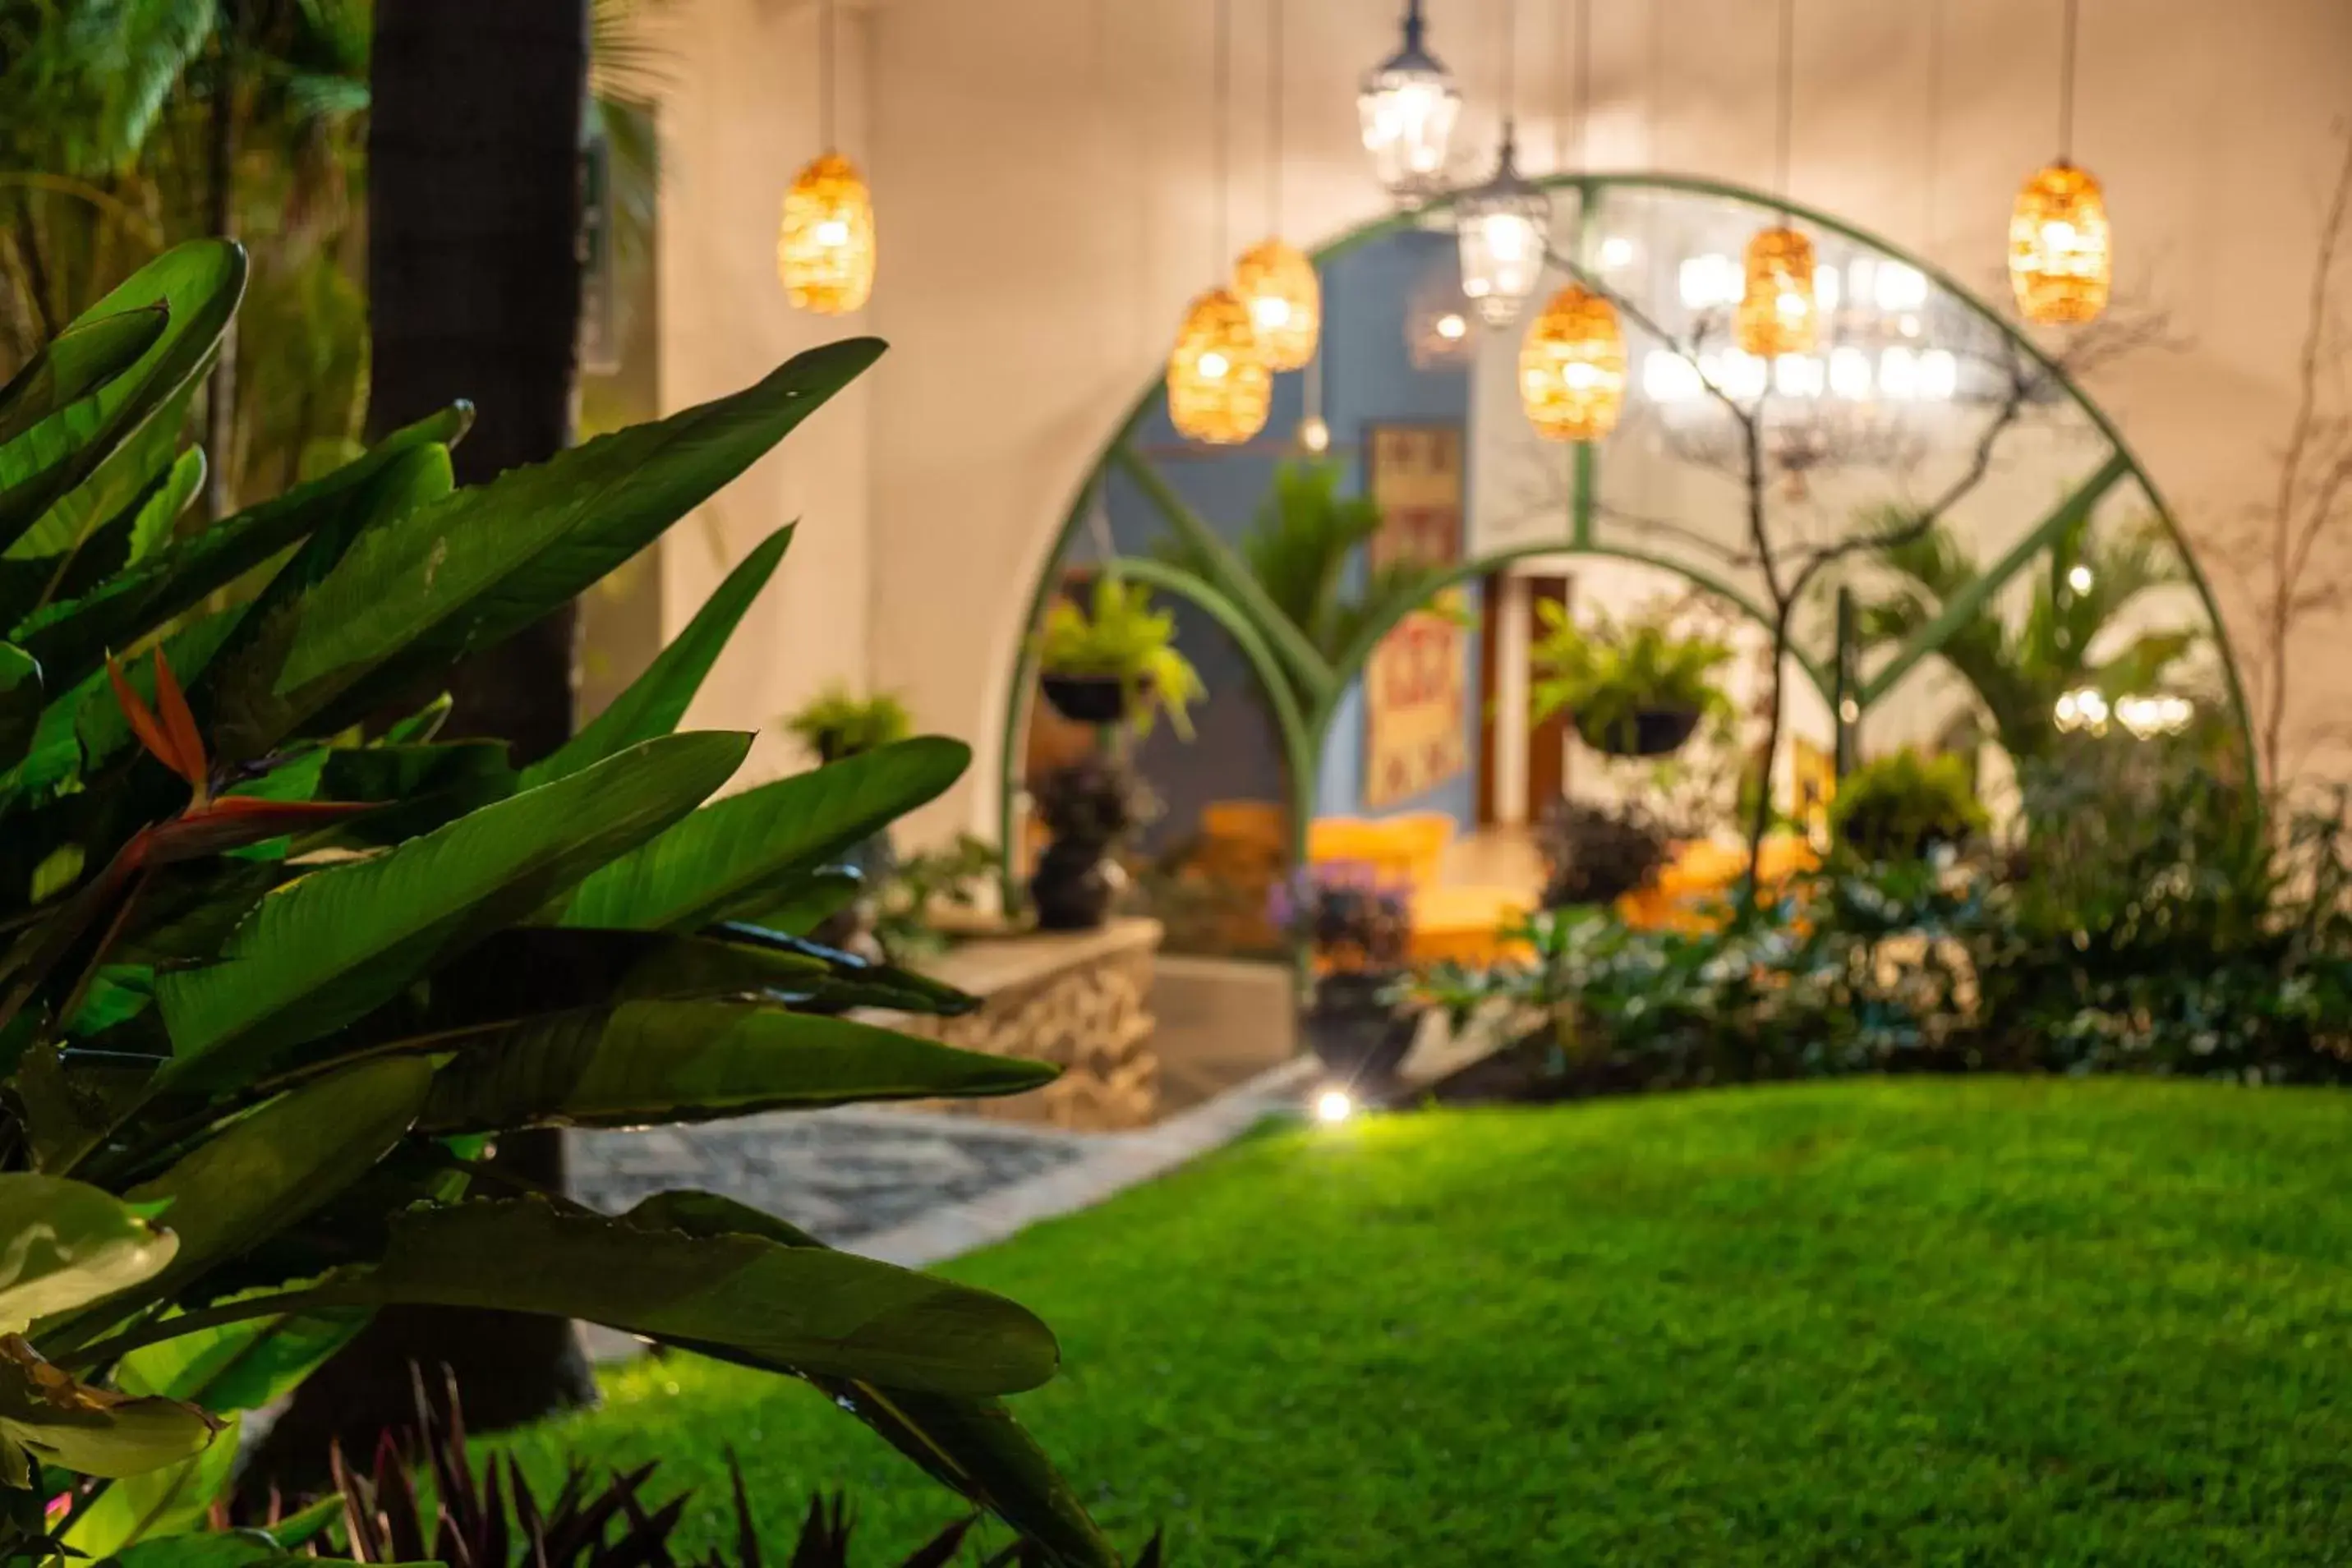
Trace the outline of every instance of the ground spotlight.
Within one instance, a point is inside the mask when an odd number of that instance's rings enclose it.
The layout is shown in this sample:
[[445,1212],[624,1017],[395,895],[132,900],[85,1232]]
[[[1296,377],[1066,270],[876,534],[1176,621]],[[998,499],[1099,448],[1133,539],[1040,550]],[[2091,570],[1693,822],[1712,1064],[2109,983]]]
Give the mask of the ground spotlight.
[[1350,1120],[1357,1109],[1356,1102],[1345,1089],[1327,1088],[1318,1094],[1315,1102],[1314,1110],[1317,1120],[1327,1124],[1336,1124]]

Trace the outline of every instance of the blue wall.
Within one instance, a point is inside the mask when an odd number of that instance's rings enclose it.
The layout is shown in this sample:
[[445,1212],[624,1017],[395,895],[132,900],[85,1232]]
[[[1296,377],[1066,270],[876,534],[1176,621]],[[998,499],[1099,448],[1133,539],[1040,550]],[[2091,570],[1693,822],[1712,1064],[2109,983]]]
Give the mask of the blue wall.
[[[1363,435],[1368,423],[1454,422],[1467,429],[1470,381],[1465,370],[1419,370],[1411,363],[1402,326],[1416,286],[1434,269],[1453,266],[1454,242],[1447,236],[1412,232],[1386,236],[1344,255],[1324,269],[1324,413],[1350,490],[1364,484]],[[1288,800],[1279,739],[1251,693],[1256,679],[1237,647],[1209,617],[1185,605],[1179,610],[1179,646],[1201,671],[1211,695],[1195,713],[1197,737],[1189,747],[1160,730],[1139,751],[1138,765],[1169,808],[1154,841],[1189,835],[1201,806],[1214,800]],[[1265,434],[1241,449],[1212,449],[1182,442],[1168,421],[1163,399],[1154,401],[1133,441],[1193,509],[1228,539],[1244,532],[1266,494],[1303,412],[1303,375],[1278,376]],[[1324,755],[1317,810],[1322,814],[1360,814],[1365,719],[1360,683],[1343,699]],[[1122,476],[1113,475],[1103,499],[1114,548],[1121,553],[1147,553],[1166,530],[1148,500]],[[1439,810],[1470,825],[1477,799],[1475,770],[1387,811]],[[1477,646],[1470,635],[1465,747],[1473,770],[1477,767]],[[1088,528],[1072,542],[1066,563],[1079,566],[1100,559],[1097,542]]]

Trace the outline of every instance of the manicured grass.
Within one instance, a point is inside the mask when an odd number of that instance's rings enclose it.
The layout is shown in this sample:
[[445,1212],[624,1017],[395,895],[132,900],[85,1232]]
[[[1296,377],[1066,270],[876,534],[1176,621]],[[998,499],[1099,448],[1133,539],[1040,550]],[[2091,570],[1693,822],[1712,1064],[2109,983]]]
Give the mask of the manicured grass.
[[[1184,1565],[1629,1564],[2273,1564],[2352,1561],[2352,1095],[2130,1082],[1910,1081],[1764,1088],[1536,1111],[1432,1114],[1273,1134],[947,1270],[1034,1305],[1061,1332],[1066,1374],[1017,1406],[1123,1542],[1164,1521]],[[953,1516],[956,1505],[804,1388],[676,1359],[614,1375],[607,1408],[526,1436],[532,1460],[660,1458],[667,1479],[702,1489],[698,1541],[720,1541],[725,1445],[742,1452],[762,1517],[781,1536],[814,1486],[850,1486],[879,1547]]]

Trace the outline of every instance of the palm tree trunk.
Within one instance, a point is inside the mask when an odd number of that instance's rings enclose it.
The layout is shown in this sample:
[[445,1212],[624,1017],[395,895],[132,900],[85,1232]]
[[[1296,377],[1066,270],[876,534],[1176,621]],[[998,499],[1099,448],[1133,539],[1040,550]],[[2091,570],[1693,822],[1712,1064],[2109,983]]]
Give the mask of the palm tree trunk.
[[[464,398],[476,403],[478,420],[453,456],[460,482],[480,483],[510,467],[546,459],[572,440],[582,279],[580,157],[589,40],[585,0],[396,0],[376,5],[368,152],[373,355],[370,423],[381,433]],[[593,1399],[593,1386],[571,1323],[515,1314],[419,1309],[385,1312],[344,1353],[305,1385],[250,1468],[248,1483],[298,1485],[322,1471],[328,1437],[339,1436],[348,1455],[373,1453],[378,1432],[414,1419],[410,1364],[455,1371],[469,1427],[495,1430]],[[450,731],[507,738],[522,762],[551,752],[571,732],[575,615],[569,607],[460,667]],[[561,1134],[542,1132],[502,1138],[497,1163],[516,1177],[555,1189],[563,1179]]]

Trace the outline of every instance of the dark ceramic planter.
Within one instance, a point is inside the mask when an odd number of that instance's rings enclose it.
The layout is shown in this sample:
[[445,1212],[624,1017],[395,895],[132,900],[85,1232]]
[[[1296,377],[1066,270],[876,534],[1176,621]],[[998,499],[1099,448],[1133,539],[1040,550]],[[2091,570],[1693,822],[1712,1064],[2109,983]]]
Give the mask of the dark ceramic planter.
[[1050,706],[1064,718],[1076,723],[1097,726],[1113,725],[1129,716],[1131,696],[1139,703],[1150,690],[1148,682],[1138,682],[1131,687],[1115,676],[1046,674],[1041,677],[1041,687]]
[[1675,753],[1688,742],[1697,727],[1702,714],[1696,709],[1645,709],[1635,712],[1630,737],[1622,725],[1604,728],[1578,719],[1577,733],[1588,747],[1605,755],[1628,758],[1658,758]]
[[1088,930],[1103,925],[1125,878],[1104,844],[1056,839],[1043,852],[1028,886],[1039,929],[1054,931]]
[[1381,993],[1400,977],[1395,971],[1326,975],[1316,979],[1312,1001],[1300,1012],[1300,1030],[1307,1043],[1328,1073],[1349,1083],[1381,1089],[1391,1082],[1416,1034],[1419,1016],[1381,1001]]

